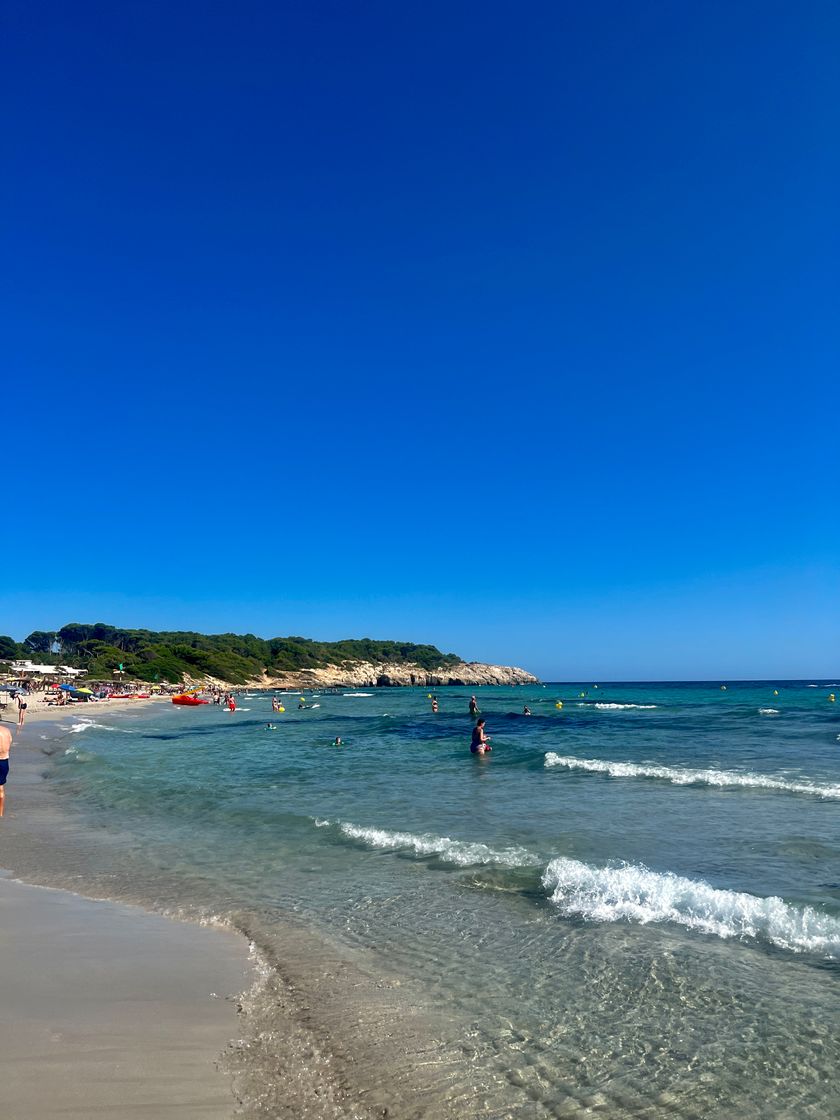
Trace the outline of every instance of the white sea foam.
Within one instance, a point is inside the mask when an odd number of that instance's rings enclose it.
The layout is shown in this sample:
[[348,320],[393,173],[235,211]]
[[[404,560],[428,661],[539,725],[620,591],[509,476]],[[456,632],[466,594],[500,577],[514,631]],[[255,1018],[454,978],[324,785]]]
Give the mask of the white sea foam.
[[755,773],[709,769],[681,768],[562,756],[554,752],[548,752],[545,757],[545,768],[560,767],[608,774],[615,777],[660,779],[679,785],[704,785],[726,788],[747,787],[794,793],[803,793],[827,799],[840,799],[840,785],[824,785],[813,782],[798,782]]
[[758,709],[759,714],[766,715],[773,715],[780,714],[779,709],[767,708]]
[[369,697],[374,695],[373,693],[365,692],[348,692],[341,695],[348,697]]
[[344,835],[377,849],[410,850],[421,856],[438,856],[446,862],[461,866],[497,865],[511,867],[538,866],[539,859],[521,847],[514,847],[497,850],[479,842],[470,842],[427,834],[417,835],[411,833],[359,826],[342,822],[338,826]]
[[812,952],[833,958],[840,955],[840,919],[807,906],[798,908],[777,897],[762,897],[736,891],[716,889],[707,884],[670,873],[657,873],[641,865],[598,868],[567,858],[557,858],[549,863],[543,876],[543,886],[551,892],[550,899],[563,913],[603,922],[631,921],[643,924],[669,922],[724,938],[752,938],[766,940],[779,947],[795,952]]
[[69,733],[80,733],[91,728],[129,734],[136,733],[130,729],[115,727],[108,725],[102,724],[92,719],[82,718],[77,722],[69,726],[62,724],[58,726]]
[[598,702],[593,705],[596,709],[603,710],[615,710],[636,709],[641,710],[656,709],[659,705],[650,704],[620,703]]

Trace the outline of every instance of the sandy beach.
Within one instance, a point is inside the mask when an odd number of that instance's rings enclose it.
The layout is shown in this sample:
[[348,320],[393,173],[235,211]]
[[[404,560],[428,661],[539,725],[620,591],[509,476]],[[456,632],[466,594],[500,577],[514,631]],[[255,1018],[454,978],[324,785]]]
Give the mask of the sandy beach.
[[[106,712],[121,711],[136,709],[140,710],[156,704],[171,703],[171,696],[155,696],[148,699],[112,699],[84,702],[73,702],[63,705],[49,704],[45,703],[44,694],[39,692],[27,695],[26,723],[48,719],[64,719],[76,717],[93,718]],[[7,693],[3,693],[5,708],[0,711],[0,721],[16,725],[18,720],[18,711],[17,702]]]
[[[232,1117],[235,1104],[231,1078],[216,1065],[237,1033],[236,997],[251,984],[247,940],[232,932],[169,919],[133,906],[84,898],[71,892],[20,883],[0,871],[0,1052],[3,1056],[3,1115],[10,1120],[87,1120],[93,1116],[155,1119],[171,1115],[191,1120]],[[110,701],[96,704],[28,711],[24,733],[15,735],[6,816],[0,823],[0,866],[3,860],[4,836],[14,843],[16,818],[24,817],[42,755],[27,727],[56,719],[74,719],[162,701]],[[11,704],[3,714],[6,722],[17,722],[17,707]]]
[[236,1032],[235,996],[248,984],[248,950],[243,939],[233,934],[169,920],[132,907],[84,899],[71,893],[2,879],[0,883],[0,992],[0,1051],[3,1055],[3,1115],[10,1120],[86,1120],[92,1116],[158,1118],[174,1114],[185,1120],[221,1120],[233,1114],[234,1099],[228,1078],[215,1064]]

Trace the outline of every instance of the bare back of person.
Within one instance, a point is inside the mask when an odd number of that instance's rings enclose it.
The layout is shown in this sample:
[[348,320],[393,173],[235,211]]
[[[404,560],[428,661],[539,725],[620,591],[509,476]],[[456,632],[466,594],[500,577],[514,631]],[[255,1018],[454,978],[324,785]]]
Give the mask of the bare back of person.
[[3,817],[5,806],[5,785],[9,768],[9,757],[12,744],[12,735],[8,728],[4,726],[0,726],[0,817]]

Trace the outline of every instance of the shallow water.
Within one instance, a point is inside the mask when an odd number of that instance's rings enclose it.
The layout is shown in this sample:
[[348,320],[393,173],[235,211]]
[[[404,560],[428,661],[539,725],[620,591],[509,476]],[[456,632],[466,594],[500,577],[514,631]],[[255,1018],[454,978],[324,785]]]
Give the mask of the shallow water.
[[[321,707],[271,713],[269,694],[249,697],[237,713],[160,705],[118,718],[102,706],[39,730],[55,765],[47,788],[61,812],[62,846],[73,853],[73,881],[160,907],[223,915],[254,936],[267,958],[266,986],[248,1008],[261,1043],[242,1052],[239,1073],[254,1115],[286,1115],[278,1087],[291,1062],[308,1062],[331,1091],[309,1092],[302,1077],[296,1115],[373,1115],[387,1105],[392,1116],[540,1117],[597,1114],[607,1116],[836,1116],[840,1108],[837,1000],[840,984],[840,716],[825,682],[762,682],[730,685],[589,684],[478,690],[494,751],[483,760],[469,755],[468,692],[439,689],[440,713],[432,714],[426,689],[306,697]],[[277,1056],[296,1040],[272,1029],[272,1011],[280,1003],[300,1027],[299,1048]]]

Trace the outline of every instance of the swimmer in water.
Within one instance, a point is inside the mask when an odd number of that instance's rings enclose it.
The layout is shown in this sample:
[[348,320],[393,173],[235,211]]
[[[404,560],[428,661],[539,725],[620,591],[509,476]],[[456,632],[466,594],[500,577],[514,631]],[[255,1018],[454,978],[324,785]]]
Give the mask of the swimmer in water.
[[276,729],[276,725],[272,723],[267,723],[266,725],[266,729],[271,730]]
[[490,745],[490,738],[485,733],[485,721],[482,717],[476,724],[472,733],[472,739],[470,749],[473,754],[483,755],[493,750]]
[[525,716],[531,716],[532,714],[530,708],[526,705],[523,709],[523,713],[521,713]]
[[477,707],[477,702],[474,694],[469,701],[469,715],[474,718],[481,713]]
[[436,697],[433,698],[431,708],[433,713],[437,713],[439,709],[438,708],[438,702]]
[[334,741],[334,746],[338,747],[342,746],[342,742],[341,737],[337,736]]

